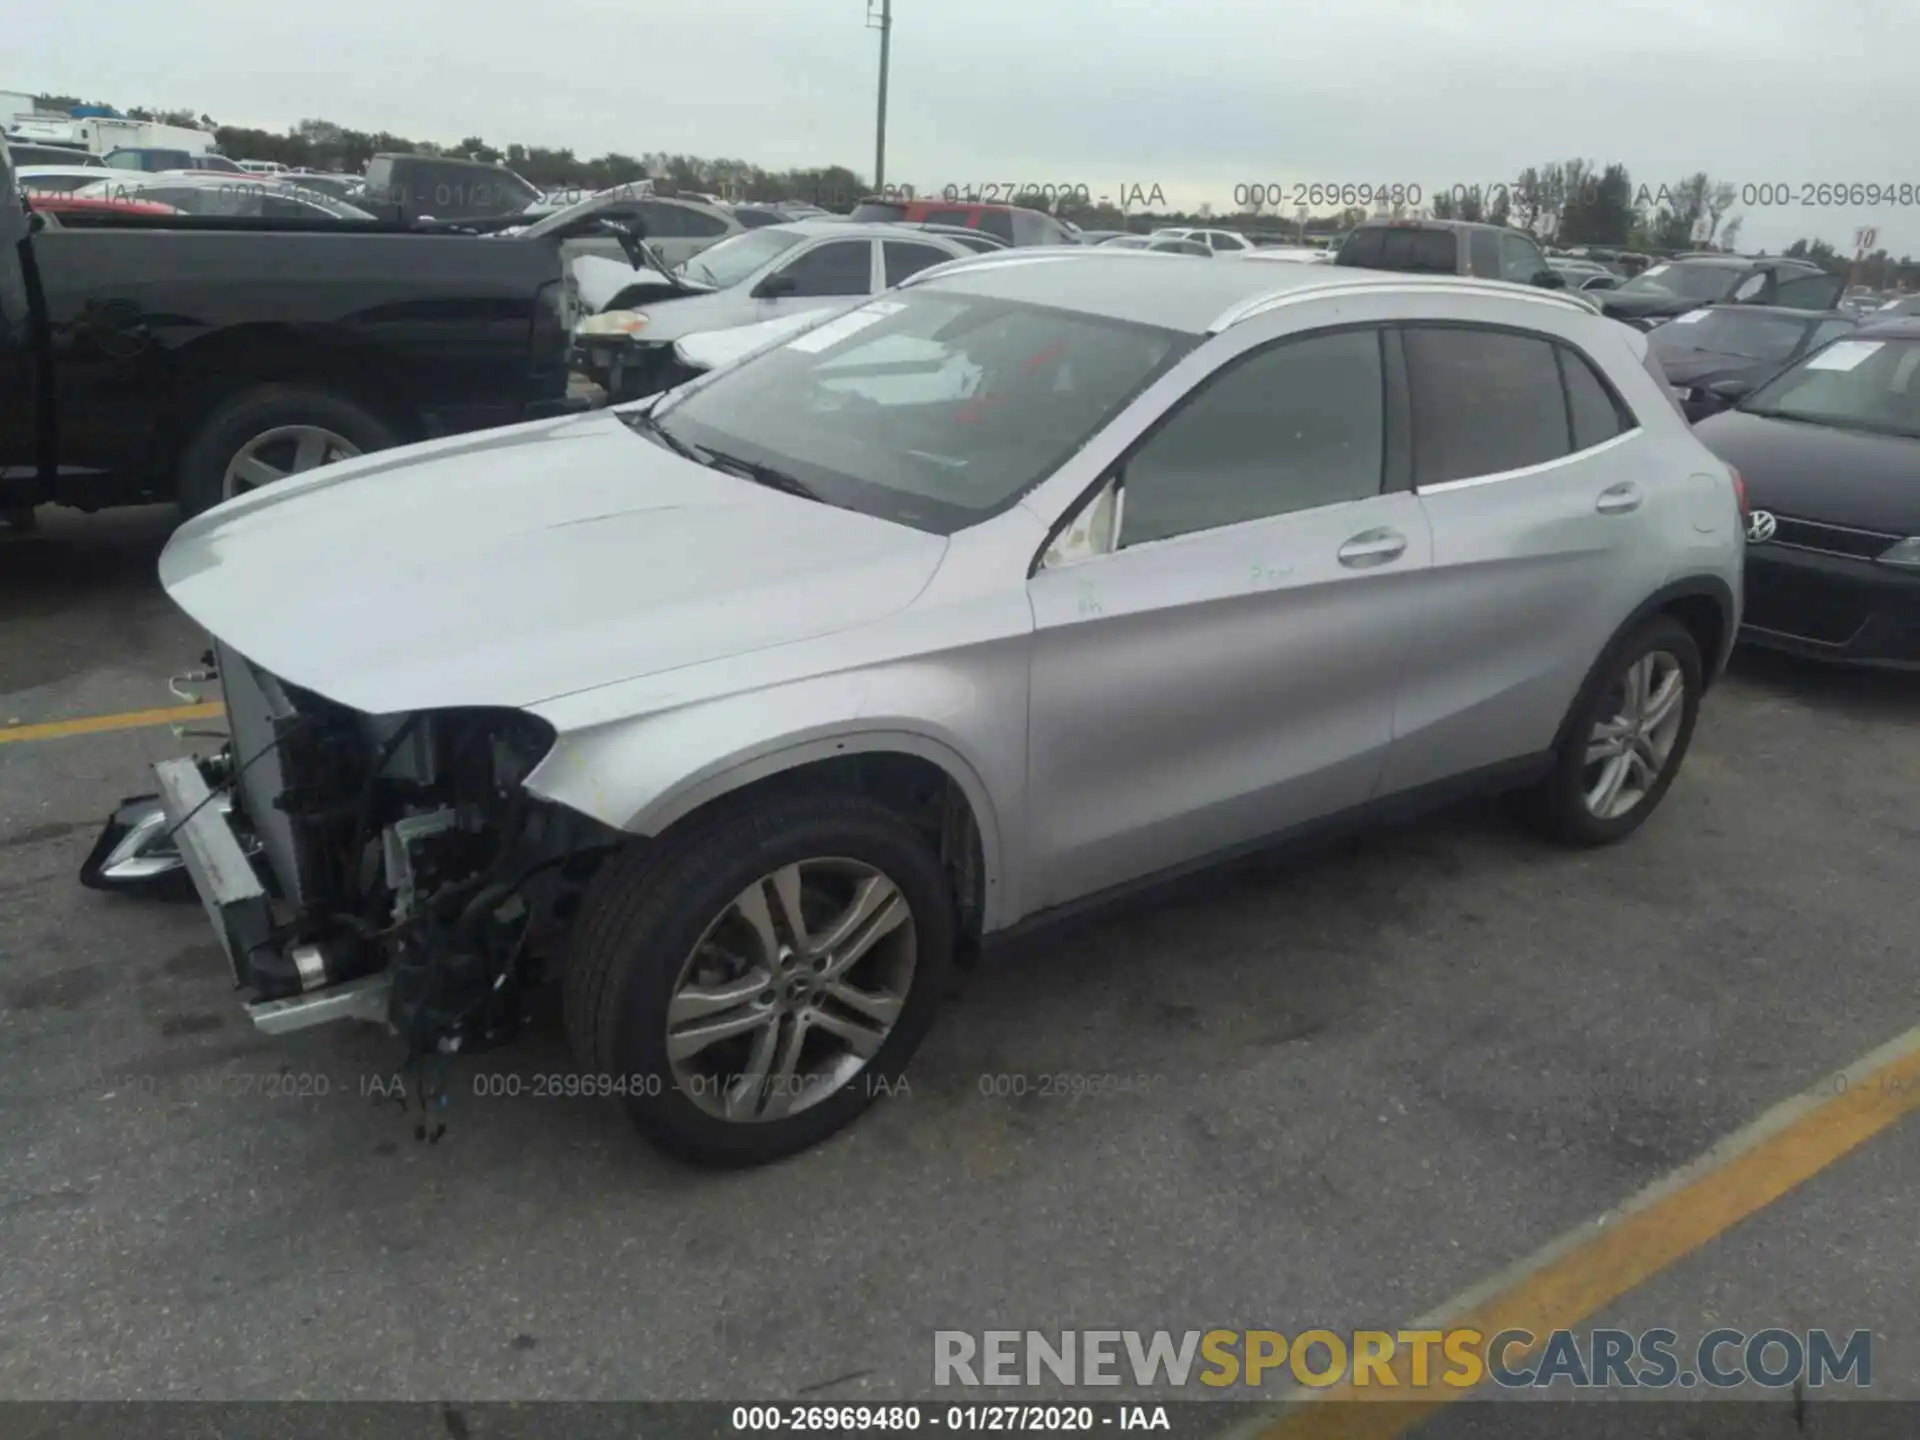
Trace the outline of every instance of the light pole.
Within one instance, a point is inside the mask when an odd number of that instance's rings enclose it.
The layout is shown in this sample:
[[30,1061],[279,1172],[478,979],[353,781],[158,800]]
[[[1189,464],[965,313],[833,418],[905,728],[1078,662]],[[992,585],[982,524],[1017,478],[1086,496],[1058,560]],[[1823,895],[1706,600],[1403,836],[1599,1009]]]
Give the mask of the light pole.
[[870,29],[877,27],[880,33],[880,53],[876,131],[875,186],[876,193],[884,193],[886,121],[891,19],[891,0],[877,0],[878,12],[876,17],[875,8],[876,0],[868,0],[867,20]]

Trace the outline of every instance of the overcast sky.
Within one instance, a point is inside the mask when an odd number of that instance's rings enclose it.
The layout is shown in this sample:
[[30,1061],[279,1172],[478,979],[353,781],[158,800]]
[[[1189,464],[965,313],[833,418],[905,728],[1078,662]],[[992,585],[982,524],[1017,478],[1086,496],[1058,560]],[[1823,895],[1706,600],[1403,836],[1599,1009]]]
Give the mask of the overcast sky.
[[[1087,185],[1095,197],[1158,184],[1171,202],[1231,208],[1236,184],[1314,181],[1446,185],[1507,181],[1523,166],[1571,157],[1626,162],[1636,185],[1657,186],[1699,169],[1736,184],[1785,186],[1793,204],[1744,205],[1743,246],[1778,248],[1805,234],[1849,246],[1855,226],[1874,224],[1892,252],[1920,254],[1920,205],[1799,205],[1802,184],[1858,182],[1920,189],[1920,5],[1910,0],[1595,0],[1573,5],[1508,0],[895,0],[887,179],[923,188],[996,182]],[[195,107],[220,121],[282,129],[307,116],[449,143],[476,132],[491,142],[570,146],[579,155],[660,150],[742,158],[773,168],[840,162],[872,175],[877,34],[864,26],[866,0],[344,0],[285,6],[181,0],[145,9],[122,0],[57,0],[10,27],[0,89],[80,94],[122,106]]]

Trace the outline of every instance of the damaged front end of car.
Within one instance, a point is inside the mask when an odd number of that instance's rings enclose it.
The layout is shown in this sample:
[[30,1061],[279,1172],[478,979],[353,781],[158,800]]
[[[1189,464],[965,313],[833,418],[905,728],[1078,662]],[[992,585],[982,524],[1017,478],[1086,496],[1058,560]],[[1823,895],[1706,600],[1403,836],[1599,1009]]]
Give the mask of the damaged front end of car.
[[118,809],[82,873],[94,888],[147,890],[186,879],[205,907],[257,1026],[276,1033],[349,1017],[387,1022],[406,1040],[411,1053],[471,1051],[510,1039],[592,873],[622,837],[597,821],[529,794],[523,783],[555,743],[552,727],[519,709],[463,708],[378,716],[361,713],[284,682],[236,653],[216,646],[212,663],[224,690],[229,736],[217,754],[156,764],[158,793]]

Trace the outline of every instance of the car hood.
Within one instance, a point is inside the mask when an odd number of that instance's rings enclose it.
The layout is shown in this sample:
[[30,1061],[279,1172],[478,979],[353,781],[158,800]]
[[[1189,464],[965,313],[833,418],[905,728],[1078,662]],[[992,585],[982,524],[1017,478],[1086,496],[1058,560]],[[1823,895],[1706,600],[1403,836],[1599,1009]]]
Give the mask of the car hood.
[[669,277],[650,267],[635,267],[621,260],[586,254],[571,258],[570,266],[578,295],[583,305],[591,312],[602,311],[622,292],[631,288],[657,290],[659,295],[647,294],[647,301],[713,293],[715,287],[684,276]]
[[530,706],[545,699],[855,628],[906,607],[931,578],[947,542],[916,530],[787,494],[681,459],[604,411],[370,455],[267,487],[191,519],[176,532],[160,558],[160,578],[173,601],[223,643],[295,685],[369,714],[451,706]]
[[1693,426],[1693,435],[1741,472],[1752,507],[1834,525],[1905,536],[1920,533],[1920,440],[1865,433],[1729,410]]

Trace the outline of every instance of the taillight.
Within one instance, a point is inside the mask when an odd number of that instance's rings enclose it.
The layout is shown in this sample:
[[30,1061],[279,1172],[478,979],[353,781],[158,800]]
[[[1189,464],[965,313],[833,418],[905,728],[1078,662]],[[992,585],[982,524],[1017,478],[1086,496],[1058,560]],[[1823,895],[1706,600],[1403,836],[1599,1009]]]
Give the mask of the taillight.
[[1740,514],[1744,522],[1749,515],[1750,510],[1746,486],[1743,478],[1737,468],[1729,466],[1729,471],[1737,501]]

